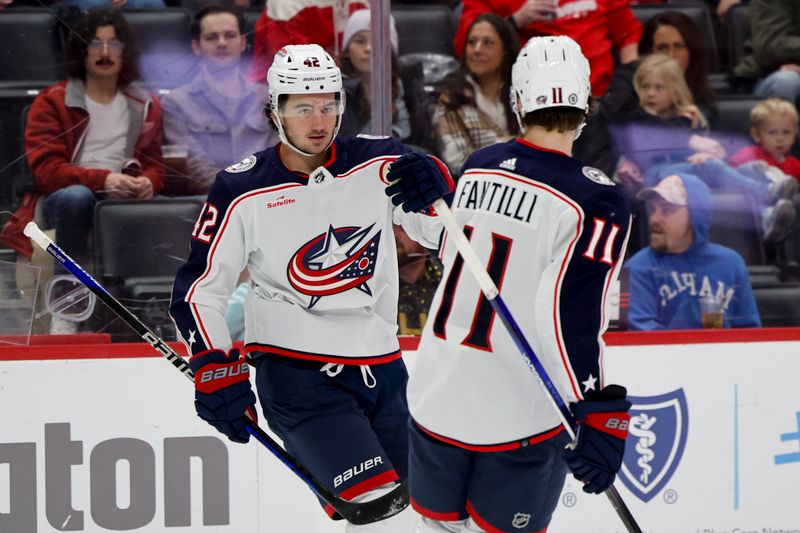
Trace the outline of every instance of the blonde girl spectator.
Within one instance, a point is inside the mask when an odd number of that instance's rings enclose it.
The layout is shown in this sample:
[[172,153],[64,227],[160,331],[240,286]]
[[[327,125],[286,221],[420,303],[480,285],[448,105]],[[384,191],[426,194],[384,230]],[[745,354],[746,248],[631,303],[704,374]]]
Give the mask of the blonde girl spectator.
[[637,69],[634,75],[634,87],[639,99],[640,105],[646,112],[664,119],[683,118],[688,119],[690,127],[694,129],[708,129],[708,123],[705,117],[695,104],[681,68],[676,60],[665,55],[655,54],[645,58]]
[[762,163],[751,163],[735,168],[724,162],[725,150],[717,141],[703,134],[707,128],[706,119],[695,105],[678,63],[674,59],[660,55],[652,55],[644,59],[634,75],[634,87],[639,98],[642,115],[654,117],[656,121],[644,119],[633,123],[622,137],[625,148],[617,173],[618,180],[635,189],[652,184],[671,174],[678,173],[692,174],[700,178],[713,192],[740,191],[752,198],[756,213],[760,218],[764,240],[770,242],[778,242],[784,239],[795,217],[794,207],[788,197],[794,189],[786,186],[793,180],[778,169]]
[[507,140],[518,132],[518,125],[510,107],[511,68],[519,49],[516,33],[507,20],[496,15],[488,13],[477,17],[468,30],[465,48],[459,69],[447,78],[435,109],[433,121],[439,150],[443,160],[453,172],[457,172],[470,154],[480,148]]

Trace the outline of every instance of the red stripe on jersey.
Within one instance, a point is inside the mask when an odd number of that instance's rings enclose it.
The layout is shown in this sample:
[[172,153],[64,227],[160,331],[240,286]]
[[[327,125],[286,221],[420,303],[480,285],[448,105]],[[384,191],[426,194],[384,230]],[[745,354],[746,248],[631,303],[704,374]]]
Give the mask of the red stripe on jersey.
[[572,157],[566,153],[561,151],[540,146],[527,140],[523,138],[517,138],[516,141],[521,144],[528,147],[533,148],[540,151],[562,155],[569,157]]
[[[607,298],[612,280],[618,279],[618,273],[623,261],[622,259],[626,251],[631,229],[632,218],[630,217],[627,231],[623,240],[620,254],[617,258],[616,262],[607,273],[601,303],[601,324],[605,324],[606,320],[605,311]],[[602,387],[605,382],[604,371],[604,350],[605,342],[601,334],[598,338],[599,355],[598,353],[599,371],[600,373],[599,378],[598,390]],[[579,398],[583,398],[581,395]]]
[[437,434],[420,425],[417,421],[413,422],[418,428],[429,436],[437,440],[465,450],[479,452],[494,452],[509,451],[521,448],[524,441],[526,445],[531,445],[539,443],[549,439],[559,434],[564,430],[563,426],[559,426],[536,435],[524,439],[516,440],[511,442],[489,445],[477,445],[469,444]]
[[[466,503],[466,507],[469,514],[476,523],[479,526],[487,533],[505,533],[507,530],[502,530],[495,527],[486,520],[480,516],[472,505],[469,499]],[[546,533],[547,529],[546,528],[532,533]]]
[[417,511],[421,515],[436,521],[458,521],[467,518],[467,514],[463,514],[458,511],[452,512],[435,512],[424,507],[412,498],[410,498],[410,503],[413,509]]
[[349,357],[326,354],[319,354],[294,350],[275,346],[256,343],[250,343],[243,347],[244,353],[259,352],[306,360],[348,365],[364,365],[383,364],[388,363],[400,358],[402,354],[401,350],[397,350],[386,354],[371,356],[359,357]]
[[[346,500],[351,500],[356,497],[385,484],[398,481],[399,477],[395,470],[393,469],[381,473],[352,486],[338,494],[339,497]],[[329,504],[325,504],[324,509],[327,514],[332,517],[337,513]]]

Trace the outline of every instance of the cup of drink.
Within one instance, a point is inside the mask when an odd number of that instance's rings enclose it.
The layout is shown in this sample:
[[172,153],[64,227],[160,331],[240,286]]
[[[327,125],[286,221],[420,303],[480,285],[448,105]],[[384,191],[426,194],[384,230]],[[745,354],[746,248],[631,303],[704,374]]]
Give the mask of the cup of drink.
[[700,306],[702,327],[705,329],[719,329],[723,328],[724,320],[724,307],[721,299],[709,295],[700,299]]

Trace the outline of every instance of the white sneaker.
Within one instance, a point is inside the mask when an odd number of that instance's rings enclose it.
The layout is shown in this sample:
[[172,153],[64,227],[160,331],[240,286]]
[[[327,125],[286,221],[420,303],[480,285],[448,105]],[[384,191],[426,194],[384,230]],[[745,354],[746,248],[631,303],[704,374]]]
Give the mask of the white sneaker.
[[51,317],[49,333],[53,335],[68,335],[77,334],[78,330],[78,323],[61,317],[53,316]]
[[785,239],[794,220],[796,215],[794,206],[791,201],[781,197],[773,206],[765,208],[762,212],[762,229],[765,242],[779,242]]
[[784,173],[779,169],[769,165],[765,165],[765,173],[772,183],[769,186],[768,199],[768,203],[772,204],[781,199],[787,199],[791,201],[796,193],[798,184],[795,178]]

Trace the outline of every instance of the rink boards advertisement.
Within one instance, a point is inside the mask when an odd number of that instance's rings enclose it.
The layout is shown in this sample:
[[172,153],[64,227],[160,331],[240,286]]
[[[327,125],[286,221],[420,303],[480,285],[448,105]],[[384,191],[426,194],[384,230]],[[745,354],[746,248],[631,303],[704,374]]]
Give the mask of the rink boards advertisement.
[[[135,357],[35,360],[0,360],[0,533],[78,531],[320,533],[343,533],[344,524],[328,520],[308,488],[259,443],[232,444],[194,415],[191,383],[161,358],[143,356],[139,347]],[[626,384],[633,404],[631,429],[624,465],[615,485],[644,531],[656,533],[800,533],[800,500],[797,485],[800,474],[800,340],[766,341],[755,330],[750,342],[725,342],[723,336],[696,344],[664,343],[608,346],[605,353],[606,381]],[[606,497],[585,494],[570,476],[548,533],[617,532],[626,531]],[[411,373],[417,353],[405,351]]]

